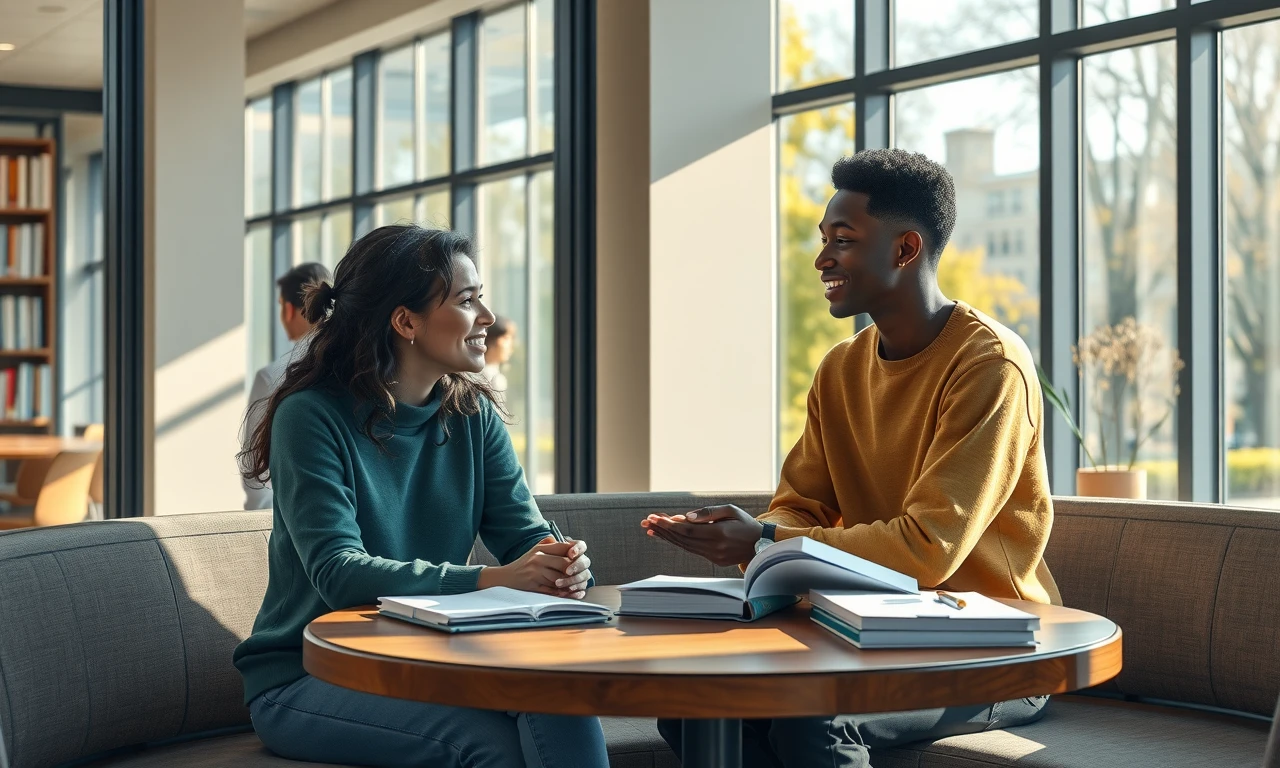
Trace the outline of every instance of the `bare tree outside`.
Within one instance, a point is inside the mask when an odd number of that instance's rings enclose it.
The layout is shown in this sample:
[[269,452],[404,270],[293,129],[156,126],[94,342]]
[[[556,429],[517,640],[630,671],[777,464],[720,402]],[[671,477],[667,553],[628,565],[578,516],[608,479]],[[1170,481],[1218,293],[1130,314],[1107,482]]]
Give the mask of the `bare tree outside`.
[[1228,31],[1223,36],[1223,121],[1225,265],[1226,371],[1226,442],[1228,450],[1228,500],[1280,507],[1280,193],[1280,24],[1275,22]]

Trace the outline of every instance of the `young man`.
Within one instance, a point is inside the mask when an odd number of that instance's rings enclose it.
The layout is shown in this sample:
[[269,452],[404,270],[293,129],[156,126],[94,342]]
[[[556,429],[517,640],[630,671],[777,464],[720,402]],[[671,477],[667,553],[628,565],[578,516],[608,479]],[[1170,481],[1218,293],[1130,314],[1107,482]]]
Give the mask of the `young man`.
[[[304,299],[304,288],[312,282],[333,282],[333,276],[323,264],[311,262],[295,266],[276,281],[279,289],[280,321],[290,342],[305,344],[312,326],[303,315]],[[262,403],[271,395],[282,380],[297,345],[257,372],[250,390],[249,401],[241,433],[241,448],[246,450],[261,418]],[[262,487],[241,477],[241,481],[245,492],[245,510],[271,509],[273,504],[273,494],[269,483]]]
[[[735,506],[710,507],[674,517],[651,516],[641,523],[650,533],[721,565],[747,562],[767,543],[804,535],[915,577],[922,586],[1060,604],[1059,593],[1042,557],[1053,518],[1042,439],[1042,398],[1032,357],[1019,336],[970,306],[944,297],[937,283],[937,265],[955,223],[954,184],[945,169],[921,155],[898,150],[872,150],[836,162],[831,177],[836,190],[819,225],[822,247],[816,260],[832,315],[842,319],[866,312],[875,324],[831,350],[817,369],[809,397],[806,430],[783,464],[780,484],[768,512],[757,520]],[[772,721],[748,726],[747,741],[771,752],[783,766],[869,766],[868,749],[1031,722],[1040,716],[1046,697],[995,704],[925,711]],[[659,722],[660,730],[679,754],[679,722]]]

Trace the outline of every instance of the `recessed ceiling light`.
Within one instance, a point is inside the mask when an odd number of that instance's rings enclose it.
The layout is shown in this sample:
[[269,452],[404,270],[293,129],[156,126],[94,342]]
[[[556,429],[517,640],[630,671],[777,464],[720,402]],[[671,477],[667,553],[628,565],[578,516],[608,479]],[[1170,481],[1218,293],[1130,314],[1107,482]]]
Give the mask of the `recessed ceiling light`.
[[11,43],[0,43],[0,51],[10,51],[15,50],[16,46]]
[[61,13],[66,11],[66,7],[59,5],[42,5],[37,8],[38,11],[42,13],[48,13],[52,14]]

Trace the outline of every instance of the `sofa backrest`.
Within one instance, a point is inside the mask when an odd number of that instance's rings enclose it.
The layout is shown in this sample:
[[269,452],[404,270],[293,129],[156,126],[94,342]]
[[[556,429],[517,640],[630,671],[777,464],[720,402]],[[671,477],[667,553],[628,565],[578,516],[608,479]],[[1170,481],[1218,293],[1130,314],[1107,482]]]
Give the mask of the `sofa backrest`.
[[[537,502],[543,515],[555,521],[565,536],[585,541],[589,544],[588,555],[592,561],[592,572],[597,584],[621,584],[659,574],[689,576],[741,576],[737,567],[717,567],[664,541],[648,536],[639,524],[650,513],[675,515],[713,504],[735,504],[754,515],[761,514],[767,509],[771,496],[763,493],[710,495],[683,493],[635,493],[631,494],[570,494],[538,497]],[[489,565],[497,562],[478,541],[472,561]]]
[[269,512],[230,512],[88,523],[0,534],[0,727],[12,768],[41,768],[110,749],[248,723],[240,676],[230,661],[235,644],[248,635],[266,588],[266,544],[272,521]]
[[1120,626],[1124,634],[1122,672],[1106,688],[1129,695],[1207,705],[1270,716],[1280,693],[1280,512],[1207,505],[1063,498],[1055,500],[1055,522],[1045,558],[1067,605],[1107,616]]

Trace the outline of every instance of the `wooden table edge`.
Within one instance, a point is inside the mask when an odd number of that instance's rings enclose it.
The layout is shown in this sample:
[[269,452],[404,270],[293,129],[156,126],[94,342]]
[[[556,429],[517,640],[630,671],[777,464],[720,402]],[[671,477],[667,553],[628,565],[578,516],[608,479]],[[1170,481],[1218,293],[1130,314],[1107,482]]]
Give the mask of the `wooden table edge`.
[[307,673],[330,684],[378,695],[461,707],[567,715],[693,718],[768,718],[883,712],[981,704],[1034,696],[1066,693],[1100,684],[1118,675],[1122,662],[1122,631],[1113,621],[1114,633],[1100,641],[1035,657],[1032,661],[1001,659],[939,664],[923,668],[868,671],[733,675],[688,674],[665,676],[587,671],[511,669],[405,659],[346,649],[315,636],[309,625],[303,632],[303,666]]

